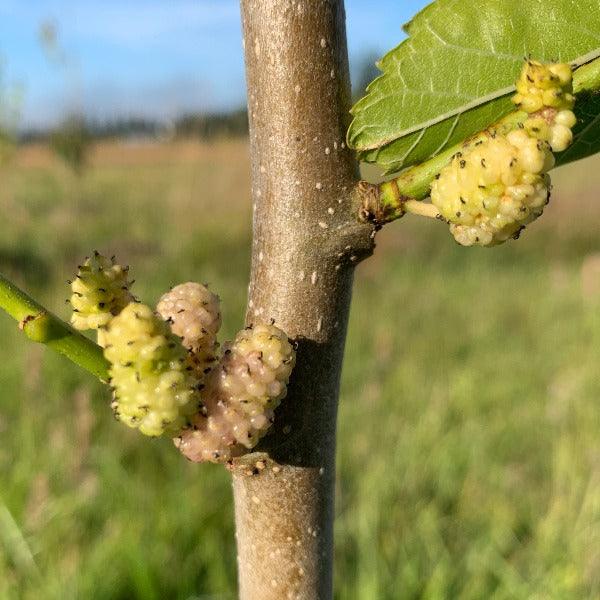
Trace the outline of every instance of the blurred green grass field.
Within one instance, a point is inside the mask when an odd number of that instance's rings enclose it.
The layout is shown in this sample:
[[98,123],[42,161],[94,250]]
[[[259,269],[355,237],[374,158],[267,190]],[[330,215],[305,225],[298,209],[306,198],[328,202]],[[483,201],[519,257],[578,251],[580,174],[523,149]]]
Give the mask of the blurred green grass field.
[[[600,160],[592,159],[556,173],[554,198],[544,217],[515,242],[496,249],[464,249],[456,246],[443,224],[408,217],[381,233],[376,255],[358,269],[343,378],[339,428],[336,540],[336,598],[345,600],[448,599],[527,599],[576,600],[600,597]],[[43,348],[25,342],[8,316],[0,317],[0,599],[234,599],[236,586],[232,507],[228,474],[220,467],[187,464],[167,440],[147,440],[113,421],[107,392],[87,375]],[[248,151],[244,142],[219,142],[214,144],[102,145],[95,150],[91,166],[79,180],[40,147],[25,148],[0,173],[0,268],[66,318],[67,283],[81,258],[96,248],[132,265],[136,294],[151,304],[171,284],[191,279],[208,282],[223,298],[226,336],[242,324],[249,265],[250,215]]]

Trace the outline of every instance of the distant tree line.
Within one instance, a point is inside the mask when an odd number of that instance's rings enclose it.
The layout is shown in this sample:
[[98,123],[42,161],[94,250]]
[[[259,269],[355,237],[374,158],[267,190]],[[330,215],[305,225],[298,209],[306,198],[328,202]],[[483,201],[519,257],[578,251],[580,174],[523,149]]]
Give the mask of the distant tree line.
[[230,112],[199,114],[188,114],[181,117],[174,122],[174,133],[176,137],[197,137],[203,139],[213,139],[219,137],[240,137],[248,134],[248,118],[246,109],[240,109]]
[[[74,115],[67,116],[58,127],[50,129],[30,129],[20,134],[19,141],[23,143],[38,141],[50,142],[58,153],[64,156],[72,152],[71,145],[79,148],[94,141],[108,139],[190,139],[211,140],[219,138],[229,138],[242,137],[248,135],[248,116],[245,107],[230,111],[204,112],[188,112],[168,123],[141,117],[132,117],[101,121]],[[379,53],[369,52],[360,59],[354,71],[353,84],[353,96],[357,99],[363,95],[366,85],[380,73],[375,63]],[[72,157],[75,163],[79,163],[79,149]]]
[[186,113],[169,124],[145,118],[128,118],[102,121],[87,119],[72,115],[68,117],[57,127],[50,129],[30,129],[21,133],[19,140],[23,143],[55,140],[64,137],[72,137],[77,129],[77,136],[83,136],[90,140],[145,138],[195,138],[205,140],[220,138],[242,137],[248,134],[247,110],[243,109],[226,112],[202,113]]

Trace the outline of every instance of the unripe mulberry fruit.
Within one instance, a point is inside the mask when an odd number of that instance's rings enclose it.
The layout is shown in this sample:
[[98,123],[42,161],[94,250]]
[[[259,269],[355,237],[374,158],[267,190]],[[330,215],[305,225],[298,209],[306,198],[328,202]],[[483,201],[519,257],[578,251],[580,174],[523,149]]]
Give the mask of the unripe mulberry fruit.
[[233,342],[225,345],[225,351],[217,369],[210,375],[203,393],[206,413],[197,415],[192,421],[193,427],[183,431],[175,443],[186,457],[195,462],[207,461],[224,462],[253,448],[267,432],[272,424],[274,411],[286,394],[288,381],[295,363],[295,351],[284,332],[273,325],[262,325],[247,328],[239,332]]
[[109,322],[106,331],[104,355],[111,364],[109,373],[114,394],[113,409],[117,418],[130,427],[137,428],[143,433],[150,436],[158,436],[164,433],[173,435],[189,423],[189,417],[200,409],[201,403],[196,380],[187,362],[187,352],[178,338],[171,333],[168,325],[147,306],[137,303],[131,303]]
[[286,387],[295,363],[295,352],[286,335],[282,330],[273,325],[259,324],[240,331],[233,342],[226,345],[220,371],[221,387],[227,394],[230,404],[237,405],[250,414],[257,412],[253,405],[257,405],[272,409],[276,408],[286,393]]
[[531,136],[548,143],[553,152],[560,152],[566,150],[572,143],[574,138],[572,130],[577,121],[575,114],[570,110],[565,110],[557,111],[553,109],[545,109],[536,115],[533,115],[524,122],[524,128]]
[[537,61],[527,60],[516,84],[517,92],[512,101],[520,108],[529,113],[535,113],[547,107],[559,110],[572,110],[575,100],[573,93],[572,81],[573,77],[570,65],[562,63],[544,64]]
[[218,369],[208,375],[206,386],[202,393],[203,405],[202,410],[191,419],[191,425],[180,432],[179,436],[174,439],[175,444],[186,458],[194,462],[206,462],[225,463],[237,456],[243,455],[256,445],[261,437],[268,431],[274,419],[273,411],[265,408],[251,416],[228,404],[225,393],[219,388]]
[[94,252],[79,268],[76,278],[71,282],[72,294],[70,300],[73,310],[71,318],[72,325],[79,330],[93,329],[97,330],[105,327],[112,318],[120,313],[122,309],[134,300],[129,290],[130,283],[127,279],[128,275],[128,268],[120,265],[98,253]]
[[525,63],[520,77],[516,84],[517,94],[513,97],[513,101],[518,107],[532,115],[525,123],[525,127],[532,136],[548,143],[554,152],[565,151],[573,141],[572,129],[576,123],[576,117],[572,111],[575,101],[572,84],[572,70],[570,65],[561,63],[551,64],[544,64],[530,60]]
[[205,286],[195,282],[188,282],[176,286],[162,296],[157,306],[157,311],[163,318],[169,322],[173,333],[181,338],[182,343],[190,352],[190,358],[199,374],[206,373],[213,367],[217,359],[217,354],[218,345],[216,337],[221,324],[220,299]]
[[496,245],[518,235],[521,229],[540,215],[549,197],[549,178],[545,173],[554,165],[554,158],[547,143],[531,137],[523,130],[516,130],[505,136],[490,137],[466,152],[455,155],[451,163],[443,169],[431,189],[431,199],[449,225],[451,232],[459,244],[467,246],[476,245],[489,246]]

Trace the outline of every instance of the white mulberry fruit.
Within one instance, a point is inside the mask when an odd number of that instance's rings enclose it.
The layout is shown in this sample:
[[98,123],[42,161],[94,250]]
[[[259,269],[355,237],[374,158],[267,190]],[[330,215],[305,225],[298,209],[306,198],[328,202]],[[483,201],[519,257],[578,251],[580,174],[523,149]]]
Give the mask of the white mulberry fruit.
[[554,159],[547,144],[530,136],[523,130],[516,130],[505,136],[497,136],[481,142],[469,151],[455,155],[451,163],[443,169],[431,187],[431,201],[450,224],[450,230],[458,243],[468,246],[476,244],[484,246],[496,245],[518,235],[521,229],[540,215],[549,197],[549,178],[545,173],[554,165]]
[[537,116],[533,115],[524,122],[524,128],[531,136],[548,143],[553,152],[560,152],[566,150],[572,143],[574,138],[572,130],[577,121],[575,114],[570,110],[562,110],[557,112],[553,109],[543,109]]
[[190,359],[199,375],[206,374],[211,370],[217,359],[218,344],[216,338],[221,325],[220,299],[205,286],[195,282],[188,282],[176,286],[162,296],[157,305],[157,311],[163,318],[169,322],[173,333],[181,338],[183,344],[190,352]]
[[203,391],[204,411],[192,419],[192,427],[184,430],[174,442],[185,456],[195,462],[207,461],[224,462],[253,448],[267,432],[272,424],[274,411],[286,394],[288,381],[295,363],[295,351],[284,332],[273,325],[262,324],[240,331],[233,342],[225,345],[225,351],[217,369],[210,375]]
[[514,103],[523,110],[529,113],[535,113],[546,107],[562,110],[569,110],[573,108],[575,100],[573,93],[572,79],[573,80],[572,70],[569,64],[561,63],[544,64],[533,60],[528,60],[524,65],[520,76],[516,84],[517,92],[513,99]]
[[117,418],[130,427],[137,428],[143,433],[150,436],[158,436],[164,433],[174,435],[189,423],[189,417],[200,409],[201,403],[196,380],[187,361],[187,351],[170,331],[167,323],[161,319],[147,306],[137,303],[131,303],[109,322],[106,331],[104,355],[111,364],[109,373],[114,394],[113,409]]
[[[129,291],[128,268],[115,263],[113,259],[109,259],[95,251],[79,268],[76,278],[71,282],[72,294],[70,300],[73,310],[70,323],[78,330],[85,330],[89,329],[100,330],[107,325],[112,318],[120,313],[122,309],[135,299]],[[99,330],[99,343],[103,333]]]
[[532,115],[525,123],[525,127],[532,136],[549,143],[554,152],[563,151],[569,147],[573,141],[572,129],[577,122],[573,109],[575,101],[572,84],[573,77],[570,65],[562,63],[546,64],[530,60],[525,63],[520,77],[516,84],[517,94],[512,98],[516,106]]

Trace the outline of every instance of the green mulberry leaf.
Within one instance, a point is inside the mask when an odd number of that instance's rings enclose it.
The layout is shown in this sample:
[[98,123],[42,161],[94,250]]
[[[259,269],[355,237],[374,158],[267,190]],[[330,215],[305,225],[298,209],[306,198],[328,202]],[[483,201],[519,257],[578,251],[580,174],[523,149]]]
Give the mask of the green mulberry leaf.
[[[409,37],[377,63],[383,74],[370,84],[365,95],[352,109],[353,119],[348,134],[348,144],[357,151],[361,160],[377,164],[389,173],[428,159],[490,125],[514,109],[510,100],[524,57],[530,56],[538,60],[568,62],[579,66],[600,56],[600,13],[597,0],[437,0],[418,13],[404,28]],[[565,163],[600,151],[599,97],[588,94],[577,107],[578,124],[575,143],[559,162]]]

